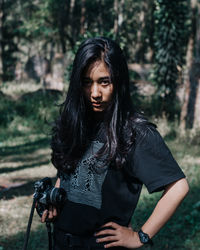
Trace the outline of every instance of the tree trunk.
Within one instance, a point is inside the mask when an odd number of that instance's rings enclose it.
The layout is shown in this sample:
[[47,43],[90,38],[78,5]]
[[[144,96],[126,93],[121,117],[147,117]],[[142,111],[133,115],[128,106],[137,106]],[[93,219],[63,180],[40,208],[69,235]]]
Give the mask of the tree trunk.
[[85,4],[85,0],[82,0],[81,3],[81,20],[80,22],[81,26],[80,33],[82,36],[85,32],[85,15],[86,9]]
[[190,84],[189,73],[191,69],[192,65],[193,56],[194,42],[194,37],[192,33],[191,35],[188,42],[186,57],[186,66],[183,79],[183,86],[184,92],[183,103],[181,112],[180,123],[180,127],[183,134],[186,127],[187,109],[189,101],[190,91]]
[[200,90],[200,71],[199,73],[200,65],[200,51],[199,53],[200,45],[200,4],[195,0],[191,0],[192,18],[192,32],[188,44],[186,59],[186,69],[184,73],[184,77],[183,81],[184,87],[184,98],[181,113],[181,120],[180,125],[182,133],[183,133],[185,129],[200,128]]
[[66,16],[67,20],[67,32],[66,30],[65,35],[69,42],[71,46],[72,49],[75,43],[74,40],[74,36],[73,21],[73,14],[76,1],[77,0],[70,0],[69,15],[68,19]]
[[148,14],[149,8],[151,8],[149,1],[143,1],[141,4],[141,9],[139,17],[139,22],[140,26],[138,27],[137,34],[137,41],[135,51],[136,51],[135,54],[136,54],[135,58],[138,63],[140,63],[140,61],[144,62],[146,60],[144,59],[145,53],[145,45],[146,47],[144,40],[143,35],[145,28],[145,27],[147,24],[146,20],[148,20]]
[[3,52],[4,48],[3,41],[3,28],[4,12],[3,14],[4,6],[4,0],[0,0],[0,83],[2,83],[3,79],[3,73],[4,75],[3,68]]
[[194,118],[194,122],[193,126],[195,129],[199,129],[200,127],[200,76],[197,83],[197,89],[196,100],[195,107]]
[[114,24],[114,28],[113,26],[114,33],[117,39],[119,32],[120,34],[120,30],[123,22],[123,8],[125,1],[126,0],[120,0],[122,1],[116,0],[114,2],[114,9],[115,15]]
[[118,29],[118,0],[114,0],[114,9],[115,15],[114,24],[113,31],[114,29],[114,33],[117,37]]
[[[197,94],[199,81],[200,77],[200,73],[199,71],[200,67],[200,63],[198,61],[194,61],[190,70],[189,79],[189,83],[190,85],[188,102],[187,109],[187,116],[185,117],[186,123],[186,128],[191,129],[194,127],[195,119],[196,119],[195,114],[195,108],[197,108],[197,104],[196,106],[197,100]],[[197,112],[198,114],[198,111]]]
[[71,14],[70,12],[74,10],[68,7],[68,3],[66,1],[62,1],[59,6],[59,12],[58,19],[59,17],[58,23],[59,33],[61,46],[62,48],[62,53],[65,54],[66,52],[66,40],[67,36],[66,27],[68,24],[72,24],[71,23],[70,17],[71,19]]
[[103,0],[99,0],[97,1],[98,7],[98,14],[97,18],[98,22],[98,33],[102,35],[103,22],[103,18],[102,14],[103,15],[104,6],[104,2]]
[[118,33],[120,33],[121,27],[124,20],[122,19],[124,19],[123,12],[123,11],[125,0],[121,0],[118,5]]
[[197,10],[196,25],[196,31],[195,48],[195,61],[197,73],[196,76],[196,97],[194,105],[194,120],[193,127],[196,128],[200,129],[200,4],[198,0],[197,6]]

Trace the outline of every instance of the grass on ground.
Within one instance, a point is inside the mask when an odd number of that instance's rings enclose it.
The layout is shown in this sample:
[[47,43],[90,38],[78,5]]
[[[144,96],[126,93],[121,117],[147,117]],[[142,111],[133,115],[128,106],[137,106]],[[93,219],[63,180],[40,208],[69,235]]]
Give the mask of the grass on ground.
[[[4,183],[9,189],[0,192],[1,196],[0,205],[0,245],[3,250],[22,249],[25,233],[32,202],[33,184],[35,181],[47,176],[54,178],[57,173],[50,163],[49,139],[39,134],[36,136],[13,137],[13,141],[8,140],[3,142],[3,146],[0,147],[0,151],[3,156],[0,161],[0,183]],[[199,187],[200,175],[199,171],[200,161],[200,150],[198,146],[189,147],[189,145],[181,143],[177,140],[167,142],[174,155],[186,174],[190,185],[190,193],[180,207],[174,216],[154,239],[155,245],[155,249],[189,249],[193,250],[200,249],[200,230],[199,211],[200,207],[199,200]],[[144,187],[142,195],[132,221],[135,228],[139,228],[149,216],[161,193],[149,195]],[[28,249],[33,250],[42,250],[47,249],[47,238],[45,225],[41,224],[37,213],[35,213],[33,220]]]

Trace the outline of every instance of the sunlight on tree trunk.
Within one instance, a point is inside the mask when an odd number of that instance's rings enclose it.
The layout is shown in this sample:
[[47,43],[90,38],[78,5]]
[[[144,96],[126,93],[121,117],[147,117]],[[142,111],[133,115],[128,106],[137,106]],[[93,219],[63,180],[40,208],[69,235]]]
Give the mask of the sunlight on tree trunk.
[[184,133],[184,129],[186,128],[186,123],[187,109],[189,100],[190,88],[190,84],[189,73],[191,68],[193,55],[194,43],[194,39],[193,34],[191,34],[188,42],[186,58],[186,66],[183,78],[183,82],[184,94],[183,103],[181,113],[180,126],[183,133]]
[[144,23],[145,17],[145,13],[144,8],[143,8],[140,14],[139,19],[139,20],[141,24],[140,29],[138,29],[137,34],[137,41],[136,50],[136,54],[140,56],[138,57],[140,57],[142,51],[142,54],[144,54],[142,50],[143,46],[143,43],[142,36],[145,25],[145,21]]
[[71,0],[70,3],[70,20],[72,20],[73,16],[73,12],[75,4],[75,0]]
[[124,0],[120,1],[119,0],[115,0],[114,3],[114,9],[115,13],[114,26],[113,28],[115,36],[117,37],[120,31],[123,21],[123,7],[125,2]]

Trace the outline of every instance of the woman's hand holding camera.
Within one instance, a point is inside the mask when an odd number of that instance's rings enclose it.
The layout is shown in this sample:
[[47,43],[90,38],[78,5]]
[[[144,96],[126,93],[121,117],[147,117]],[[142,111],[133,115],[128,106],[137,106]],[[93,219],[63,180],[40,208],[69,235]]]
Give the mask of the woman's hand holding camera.
[[[58,208],[57,208],[54,206],[50,205],[49,208],[50,209],[45,209],[43,213],[41,218],[41,222],[44,223],[46,220],[47,219],[50,221],[52,221],[57,217],[58,213]],[[58,178],[55,184],[55,187],[58,188],[60,187],[60,178]]]
[[44,211],[42,215],[41,220],[42,223],[46,222],[46,219],[48,219],[48,221],[52,221],[57,217],[58,213],[57,208],[53,206],[49,206],[49,209],[47,210],[48,209],[44,210]]

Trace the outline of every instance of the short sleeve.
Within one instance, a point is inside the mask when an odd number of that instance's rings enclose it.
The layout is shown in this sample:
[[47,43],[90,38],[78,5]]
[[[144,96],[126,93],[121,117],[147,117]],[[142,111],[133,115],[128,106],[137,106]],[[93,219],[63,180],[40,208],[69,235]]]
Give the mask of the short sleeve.
[[134,152],[132,156],[132,163],[131,163],[134,175],[138,179],[145,185],[150,193],[163,190],[165,186],[180,179],[186,177],[182,171],[177,163],[173,157],[169,149],[165,143],[163,139],[157,130],[153,128],[148,128],[146,135],[139,139],[136,144]]

